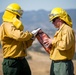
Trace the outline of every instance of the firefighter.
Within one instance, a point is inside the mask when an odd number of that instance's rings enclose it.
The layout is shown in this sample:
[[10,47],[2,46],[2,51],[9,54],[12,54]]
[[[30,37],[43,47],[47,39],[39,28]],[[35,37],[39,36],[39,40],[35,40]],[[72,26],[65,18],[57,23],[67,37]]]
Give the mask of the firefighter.
[[74,68],[72,60],[75,52],[75,35],[74,31],[72,27],[72,22],[71,18],[67,12],[63,9],[63,8],[57,7],[53,9],[52,9],[51,13],[49,15],[49,19],[55,27],[56,28],[58,29],[55,34],[53,38],[54,39],[46,40],[49,41],[45,43],[48,44],[52,44],[52,48],[50,50],[50,59],[52,60],[50,72],[50,75],[74,75]]
[[32,31],[33,32],[25,31],[25,32],[23,31],[24,27],[20,19],[23,13],[23,11],[20,6],[21,5],[19,5],[16,3],[12,3],[7,6],[2,18],[3,19],[3,23],[1,25],[0,31],[1,35],[0,36],[1,36],[0,40],[1,38],[1,43],[3,51],[3,59],[4,57],[2,65],[3,72],[3,75],[23,75],[21,74],[26,75],[31,75],[31,70],[27,61],[25,57],[26,55],[27,57],[26,49],[31,46],[34,40],[35,36],[40,28],[37,29]]

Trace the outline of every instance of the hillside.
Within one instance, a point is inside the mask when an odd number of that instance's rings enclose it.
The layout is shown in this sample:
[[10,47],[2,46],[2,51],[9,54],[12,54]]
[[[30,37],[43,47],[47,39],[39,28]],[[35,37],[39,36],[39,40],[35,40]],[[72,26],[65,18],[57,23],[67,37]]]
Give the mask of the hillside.
[[[50,12],[50,11],[43,10],[39,10],[37,11],[24,11],[24,13],[21,19],[24,25],[25,29],[25,30],[29,30],[30,31],[36,28],[40,27],[41,28],[48,33],[49,33],[49,31],[53,32],[51,34],[56,30],[52,24],[53,23],[49,22],[49,16],[48,16]],[[76,27],[76,9],[67,9],[66,11],[68,12],[71,17],[73,22],[73,27],[75,31]],[[0,25],[2,22],[2,18],[3,12],[1,12],[0,15]]]

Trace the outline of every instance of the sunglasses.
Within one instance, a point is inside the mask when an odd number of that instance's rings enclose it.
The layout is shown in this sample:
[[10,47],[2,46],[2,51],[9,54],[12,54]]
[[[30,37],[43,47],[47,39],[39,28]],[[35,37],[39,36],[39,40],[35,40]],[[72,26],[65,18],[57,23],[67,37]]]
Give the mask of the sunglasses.
[[59,18],[57,17],[53,19],[52,22],[53,22],[57,21],[55,20]]
[[18,19],[20,19],[20,16],[18,15],[15,17]]
[[51,21],[54,22],[55,22],[56,18]]

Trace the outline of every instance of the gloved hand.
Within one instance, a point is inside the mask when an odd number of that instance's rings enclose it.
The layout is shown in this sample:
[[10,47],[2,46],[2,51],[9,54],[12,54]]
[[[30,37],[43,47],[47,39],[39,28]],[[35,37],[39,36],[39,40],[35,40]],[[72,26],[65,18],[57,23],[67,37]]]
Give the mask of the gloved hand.
[[41,28],[38,28],[36,29],[31,32],[34,36],[35,37],[36,36],[38,32]]

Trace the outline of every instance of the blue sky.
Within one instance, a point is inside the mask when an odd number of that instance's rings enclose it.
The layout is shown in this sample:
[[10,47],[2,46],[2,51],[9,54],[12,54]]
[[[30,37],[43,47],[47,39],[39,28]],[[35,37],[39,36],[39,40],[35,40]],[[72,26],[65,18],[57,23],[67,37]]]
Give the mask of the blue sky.
[[76,0],[0,0],[0,12],[4,11],[7,6],[11,3],[17,3],[21,6],[24,11],[36,10],[43,9],[44,9],[49,11],[55,7],[61,7],[65,9],[76,9]]

